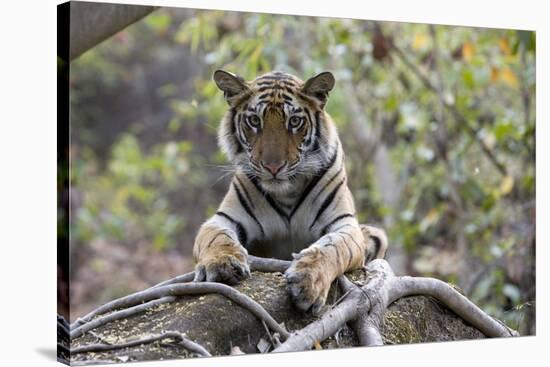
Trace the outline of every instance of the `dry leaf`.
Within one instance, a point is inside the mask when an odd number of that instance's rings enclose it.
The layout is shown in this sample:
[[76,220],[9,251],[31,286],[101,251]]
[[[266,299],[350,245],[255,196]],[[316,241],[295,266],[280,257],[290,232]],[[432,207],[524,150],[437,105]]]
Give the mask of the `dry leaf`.
[[425,34],[416,34],[413,39],[412,47],[414,50],[418,50],[422,49],[426,47],[428,43],[428,36]]
[[519,84],[519,80],[515,74],[512,70],[508,68],[505,68],[501,70],[500,75],[500,79],[505,83],[512,87],[516,88]]
[[464,60],[470,63],[473,58],[474,53],[475,49],[473,44],[470,42],[466,42],[463,44],[462,51],[462,55]]
[[490,78],[492,83],[496,83],[498,81],[500,73],[499,69],[493,66],[491,68]]
[[318,340],[315,340],[314,342],[314,346],[316,350],[322,350],[322,347]]
[[506,55],[510,55],[512,52],[512,50],[507,39],[505,38],[500,38],[498,42],[501,52]]

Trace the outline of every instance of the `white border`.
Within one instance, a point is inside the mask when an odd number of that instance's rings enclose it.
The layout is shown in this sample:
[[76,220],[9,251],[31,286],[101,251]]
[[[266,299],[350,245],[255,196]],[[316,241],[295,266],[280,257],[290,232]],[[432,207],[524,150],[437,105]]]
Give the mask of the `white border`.
[[[56,199],[56,86],[56,6],[57,0],[37,1],[15,1],[3,3],[3,17],[0,27],[1,66],[0,169],[0,234],[1,256],[0,310],[1,366],[49,366],[54,365],[56,290],[56,255]],[[544,89],[549,86],[548,73],[543,74],[543,60],[549,60],[548,27],[544,18],[544,1],[482,1],[478,0],[438,1],[385,0],[381,1],[313,1],[279,0],[267,2],[240,0],[223,1],[219,0],[138,0],[117,2],[123,3],[205,8],[338,17],[506,28],[537,30],[537,200],[537,277],[539,281],[537,288],[537,336],[514,339],[443,343],[385,347],[369,349],[357,348],[336,351],[216,358],[212,359],[139,363],[131,365],[168,367],[173,366],[236,366],[257,364],[271,366],[303,363],[323,365],[401,363],[435,366],[484,365],[515,366],[536,361],[550,343],[548,332],[548,292],[541,285],[548,287],[549,272],[544,265],[549,256],[544,242],[548,239],[548,226],[543,226],[540,218],[548,218],[548,170],[544,171],[545,157],[549,157],[548,128],[543,113]]]

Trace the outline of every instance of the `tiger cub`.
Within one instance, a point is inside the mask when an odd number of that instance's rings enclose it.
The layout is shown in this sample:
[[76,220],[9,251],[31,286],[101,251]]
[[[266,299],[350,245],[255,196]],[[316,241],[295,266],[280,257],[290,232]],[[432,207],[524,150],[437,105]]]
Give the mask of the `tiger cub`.
[[196,263],[195,281],[210,281],[234,284],[250,275],[247,254],[293,260],[285,275],[291,297],[299,309],[317,313],[324,304],[331,284],[336,277],[347,271],[361,267],[367,261],[385,256],[388,241],[383,230],[358,223],[352,196],[346,182],[345,157],[334,123],[324,109],[328,96],[336,81],[330,72],[322,72],[304,82],[293,75],[277,71],[268,73],[248,82],[236,75],[219,69],[212,75],[216,84],[223,93],[229,107],[220,124],[218,142],[222,150],[236,168],[230,187],[217,212],[201,226],[194,243],[193,256]]

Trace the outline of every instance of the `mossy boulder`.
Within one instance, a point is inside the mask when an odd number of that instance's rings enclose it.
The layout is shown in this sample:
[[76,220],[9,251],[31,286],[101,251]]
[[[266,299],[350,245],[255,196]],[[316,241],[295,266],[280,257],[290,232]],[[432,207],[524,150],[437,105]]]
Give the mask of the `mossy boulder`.
[[[259,353],[262,345],[269,345],[277,336],[267,332],[264,324],[249,312],[221,295],[210,294],[199,296],[184,296],[173,302],[155,307],[135,316],[109,323],[73,340],[72,347],[102,342],[115,344],[159,334],[165,331],[177,331],[182,333],[188,338],[202,345],[213,355],[229,355],[233,347],[238,347],[243,353]],[[468,325],[433,298],[421,296],[403,298],[391,305],[385,315],[381,328],[384,344],[398,344],[473,339],[484,338],[483,334]],[[300,329],[315,320],[314,316],[301,312],[294,307],[287,294],[284,276],[280,273],[269,273],[253,272],[251,277],[235,287],[262,305],[279,323],[283,323],[289,331]],[[188,358],[194,356],[182,346],[168,340],[150,344],[105,352],[74,354],[70,360],[79,364],[89,361],[120,362]],[[318,345],[317,348],[345,348],[359,345],[353,329],[346,325],[338,333]],[[327,308],[339,299],[341,295],[334,284],[329,296]],[[351,274],[350,278],[356,282],[362,282],[365,278],[360,269]]]

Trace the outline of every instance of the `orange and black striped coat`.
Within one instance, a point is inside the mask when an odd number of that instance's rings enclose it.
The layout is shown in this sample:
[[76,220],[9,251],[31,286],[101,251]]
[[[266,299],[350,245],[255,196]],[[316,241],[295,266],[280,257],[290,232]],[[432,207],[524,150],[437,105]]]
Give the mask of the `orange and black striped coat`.
[[196,264],[196,281],[218,281],[233,284],[250,275],[246,254],[294,260],[285,274],[291,296],[300,309],[316,312],[324,305],[332,280],[345,272],[359,267],[369,260],[384,256],[387,248],[387,238],[381,229],[358,224],[352,195],[347,185],[344,152],[334,124],[324,109],[330,91],[334,85],[334,77],[327,71],[304,82],[292,75],[280,72],[268,73],[248,82],[233,74],[219,70],[214,75],[214,80],[223,93],[230,107],[220,123],[218,140],[220,147],[235,167],[235,173],[227,194],[215,214],[202,225],[195,240],[193,253]]

